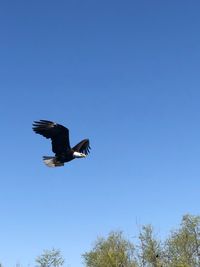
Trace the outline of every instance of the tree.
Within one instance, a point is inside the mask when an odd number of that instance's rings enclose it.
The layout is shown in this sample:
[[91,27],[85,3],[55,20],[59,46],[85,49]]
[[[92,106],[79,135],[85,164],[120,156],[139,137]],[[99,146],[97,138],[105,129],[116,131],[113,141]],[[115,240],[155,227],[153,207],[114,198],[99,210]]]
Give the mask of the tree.
[[63,266],[64,262],[64,260],[62,256],[61,255],[60,251],[55,249],[51,249],[53,250],[45,250],[42,255],[41,255],[36,258],[36,262],[39,264],[38,267],[56,267]]
[[108,237],[107,239],[102,238],[98,238],[93,248],[90,252],[83,254],[83,257],[87,267],[137,267],[136,262],[134,258],[134,247],[132,243],[131,243],[123,237],[122,232],[111,232]]
[[153,228],[151,225],[142,226],[138,238],[137,246],[135,246],[129,241],[123,237],[122,232],[111,232],[106,239],[104,238],[99,238],[90,252],[84,254],[83,257],[85,261],[86,267],[200,267],[200,216],[185,215],[182,219],[181,223],[177,230],[172,231],[168,238],[162,242],[155,236]]
[[162,261],[163,253],[161,243],[160,241],[156,239],[153,233],[153,227],[150,225],[146,225],[148,226],[143,226],[142,229],[139,234],[139,242],[140,240],[139,249],[139,253],[138,251],[139,256],[140,266],[144,267],[146,266],[159,267],[163,266]]
[[166,261],[167,266],[172,267],[183,267],[200,266],[200,217],[198,216],[186,215],[182,217],[181,227],[177,230],[173,231],[170,236],[166,241],[165,245]]

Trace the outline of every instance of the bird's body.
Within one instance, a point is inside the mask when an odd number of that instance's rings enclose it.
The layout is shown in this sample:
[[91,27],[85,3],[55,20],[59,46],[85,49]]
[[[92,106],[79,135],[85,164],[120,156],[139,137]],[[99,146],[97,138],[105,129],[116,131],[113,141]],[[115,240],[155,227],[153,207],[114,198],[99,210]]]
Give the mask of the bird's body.
[[72,148],[71,148],[69,140],[69,132],[68,128],[54,122],[45,120],[41,120],[39,121],[35,121],[33,124],[33,129],[35,133],[40,134],[48,139],[50,138],[52,143],[52,150],[55,154],[55,157],[44,156],[43,159],[44,162],[47,166],[52,167],[63,166],[64,164],[65,163],[70,161],[76,158],[84,158],[89,154],[90,150],[89,139],[85,139]]

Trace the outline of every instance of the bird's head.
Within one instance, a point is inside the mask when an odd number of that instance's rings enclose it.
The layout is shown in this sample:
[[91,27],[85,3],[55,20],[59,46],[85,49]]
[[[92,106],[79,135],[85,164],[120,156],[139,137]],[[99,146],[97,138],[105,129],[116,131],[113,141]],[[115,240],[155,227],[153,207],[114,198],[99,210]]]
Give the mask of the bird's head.
[[83,153],[77,152],[75,151],[73,154],[74,158],[84,158],[87,156]]

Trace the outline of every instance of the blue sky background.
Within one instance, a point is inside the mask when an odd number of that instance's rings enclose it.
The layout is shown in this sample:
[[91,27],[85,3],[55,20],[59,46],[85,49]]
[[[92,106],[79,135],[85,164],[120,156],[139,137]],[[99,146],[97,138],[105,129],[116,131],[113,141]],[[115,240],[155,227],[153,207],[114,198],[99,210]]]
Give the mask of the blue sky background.
[[[161,237],[177,226],[185,213],[199,214],[200,169],[200,37],[200,5],[199,1],[145,1],[119,0],[99,1],[88,0],[60,1],[45,0],[27,1],[23,0],[13,1],[7,0],[0,3],[0,97],[1,131],[0,228],[0,261],[6,266],[14,266],[19,261],[23,266],[34,265],[34,258],[42,253],[43,249],[60,248],[69,267],[82,267],[81,255],[90,249],[97,236],[107,234],[112,230],[122,229],[130,239],[138,233],[137,224],[152,223]],[[32,132],[32,120],[49,119],[69,127],[72,145],[89,136],[93,152],[88,158],[74,161],[62,168],[49,169],[42,162],[42,155],[52,155],[49,141]]]

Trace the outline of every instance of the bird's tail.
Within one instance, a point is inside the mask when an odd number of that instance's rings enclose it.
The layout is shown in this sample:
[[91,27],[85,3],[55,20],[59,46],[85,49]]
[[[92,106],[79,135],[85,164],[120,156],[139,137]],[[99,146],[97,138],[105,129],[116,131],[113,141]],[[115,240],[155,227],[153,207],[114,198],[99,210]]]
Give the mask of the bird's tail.
[[43,157],[43,162],[49,167],[53,167],[64,166],[64,163],[61,162],[56,159],[56,157],[44,156]]

